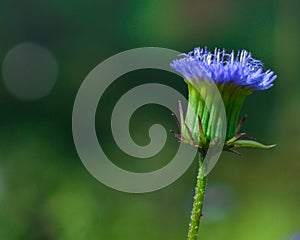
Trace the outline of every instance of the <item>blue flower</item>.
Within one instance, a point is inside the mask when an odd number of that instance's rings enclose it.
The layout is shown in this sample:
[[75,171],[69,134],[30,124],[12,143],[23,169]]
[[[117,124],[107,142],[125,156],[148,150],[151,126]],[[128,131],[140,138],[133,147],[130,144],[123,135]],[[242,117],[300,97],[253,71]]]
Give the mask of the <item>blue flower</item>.
[[172,68],[183,76],[187,80],[192,80],[190,79],[212,81],[218,84],[233,83],[234,85],[248,88],[252,90],[264,90],[273,86],[273,82],[277,76],[271,70],[264,71],[262,62],[253,58],[251,53],[245,50],[239,51],[236,55],[234,52],[228,53],[224,50],[216,49],[213,54],[205,48],[196,48],[187,54],[181,54],[182,58],[174,60],[171,64]]
[[205,48],[196,48],[187,54],[180,54],[181,58],[175,60],[170,64],[173,69],[182,75],[188,87],[188,106],[185,119],[180,105],[180,134],[175,135],[179,140],[193,145],[205,150],[210,141],[221,135],[223,123],[220,117],[219,113],[221,105],[216,101],[216,95],[210,86],[215,83],[223,101],[226,114],[226,142],[223,149],[233,151],[233,147],[249,146],[253,147],[268,148],[274,145],[267,146],[254,141],[243,133],[238,133],[245,119],[239,120],[239,116],[244,102],[247,96],[256,90],[264,90],[273,87],[273,82],[277,77],[272,70],[264,71],[262,62],[253,58],[250,52],[245,50],[239,51],[235,55],[234,51],[228,53],[224,50],[216,49],[213,54]]

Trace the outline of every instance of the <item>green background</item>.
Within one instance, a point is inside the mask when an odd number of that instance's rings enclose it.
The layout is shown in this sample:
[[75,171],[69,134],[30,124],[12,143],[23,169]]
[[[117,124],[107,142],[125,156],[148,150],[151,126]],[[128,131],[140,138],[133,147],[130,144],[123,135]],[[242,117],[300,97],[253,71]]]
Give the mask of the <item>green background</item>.
[[[255,57],[264,61],[266,67],[274,70],[278,76],[273,88],[264,92],[257,92],[248,97],[242,111],[249,116],[243,130],[265,143],[277,143],[277,148],[270,150],[243,150],[243,159],[225,152],[209,177],[209,186],[199,240],[292,240],[300,231],[299,141],[300,125],[299,117],[300,89],[299,75],[300,5],[297,0],[263,0],[259,1],[207,0],[98,1],[34,1],[0,0],[0,61],[2,62],[7,52],[17,44],[30,41],[46,47],[56,56],[59,69],[56,85],[48,96],[34,101],[22,101],[9,94],[3,83],[1,75],[0,90],[0,239],[68,239],[72,240],[91,239],[144,239],[185,239],[187,231],[197,169],[196,161],[181,178],[167,188],[152,193],[135,195],[116,191],[103,185],[93,178],[83,166],[76,152],[72,137],[71,124],[73,102],[82,81],[97,64],[116,53],[133,48],[150,46],[170,48],[182,52],[187,52],[198,46],[208,46],[212,51],[215,46],[228,49],[248,49]],[[102,105],[97,114],[97,136],[105,136],[101,144],[114,163],[126,169],[143,172],[156,169],[169,162],[177,146],[176,140],[169,133],[167,144],[162,152],[145,161],[128,156],[117,147],[111,135],[109,120],[114,105],[119,97],[134,86],[150,82],[166,83],[187,95],[186,86],[179,77],[157,70],[145,70],[127,74],[116,81],[106,92],[101,101]],[[149,143],[148,130],[153,123],[161,123],[168,129],[177,129],[168,110],[154,105],[141,108],[133,115],[130,129],[135,141],[141,145]]]

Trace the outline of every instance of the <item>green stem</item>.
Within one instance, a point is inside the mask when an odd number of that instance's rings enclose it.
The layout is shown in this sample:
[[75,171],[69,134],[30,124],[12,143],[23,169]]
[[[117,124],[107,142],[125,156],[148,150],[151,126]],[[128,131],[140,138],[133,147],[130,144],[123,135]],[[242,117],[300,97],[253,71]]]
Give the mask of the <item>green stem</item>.
[[202,175],[202,166],[204,159],[205,155],[199,153],[199,169],[198,173],[194,199],[193,207],[190,220],[188,236],[187,240],[197,240],[198,238],[198,234],[200,225],[200,221],[202,216],[202,211],[205,193],[207,181],[207,177]]

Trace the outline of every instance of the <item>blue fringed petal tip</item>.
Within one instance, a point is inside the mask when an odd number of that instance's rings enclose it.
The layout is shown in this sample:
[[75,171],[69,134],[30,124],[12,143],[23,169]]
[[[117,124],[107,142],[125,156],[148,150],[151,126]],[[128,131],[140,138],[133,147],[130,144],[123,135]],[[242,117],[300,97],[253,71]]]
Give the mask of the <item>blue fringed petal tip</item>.
[[244,87],[254,90],[264,90],[273,87],[273,82],[277,77],[272,70],[264,71],[263,64],[261,61],[253,58],[251,53],[245,50],[239,51],[235,54],[234,51],[228,53],[224,50],[217,49],[212,53],[205,48],[196,48],[187,54],[180,54],[181,58],[174,60],[171,64],[172,68],[186,79],[189,80],[195,79],[196,80],[203,80],[212,81],[218,84],[231,83],[237,86]]

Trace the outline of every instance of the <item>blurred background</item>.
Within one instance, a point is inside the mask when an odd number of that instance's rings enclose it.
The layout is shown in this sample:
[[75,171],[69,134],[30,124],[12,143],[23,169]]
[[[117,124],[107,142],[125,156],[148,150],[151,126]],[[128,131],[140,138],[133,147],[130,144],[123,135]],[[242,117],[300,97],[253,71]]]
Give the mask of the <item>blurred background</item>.
[[[225,152],[210,175],[204,211],[204,216],[199,239],[214,240],[300,240],[300,220],[299,215],[300,199],[299,122],[300,84],[299,80],[300,2],[295,0],[263,0],[257,1],[205,0],[99,1],[72,1],[0,0],[0,26],[1,30],[0,47],[1,76],[0,87],[0,239],[8,240],[21,239],[69,239],[73,240],[90,239],[144,239],[165,239],[180,240],[186,238],[197,170],[196,161],[180,179],[166,188],[148,194],[132,194],[119,192],[103,185],[90,175],[79,159],[73,142],[71,124],[74,99],[83,80],[92,69],[102,61],[115,54],[132,48],[153,46],[169,48],[182,52],[187,52],[198,46],[218,47],[228,49],[246,49],[252,52],[255,58],[262,59],[266,67],[275,71],[279,75],[273,88],[265,92],[256,92],[248,97],[242,112],[249,116],[243,130],[265,143],[277,143],[277,148],[270,150],[243,150],[243,159]],[[145,83],[155,82],[169,85],[186,95],[187,89],[180,77],[158,70],[143,70],[126,74],[112,84],[100,100],[101,110],[97,111],[96,122],[97,134],[105,152],[117,166],[136,172],[144,172],[156,169],[168,163],[179,145],[170,133],[163,151],[144,161],[127,155],[116,146],[110,130],[110,116],[115,103],[127,91],[133,87]],[[148,129],[153,123],[161,123],[167,129],[177,129],[169,111],[158,105],[146,105],[135,112],[131,120],[131,133],[136,143],[143,145],[149,144]]]

